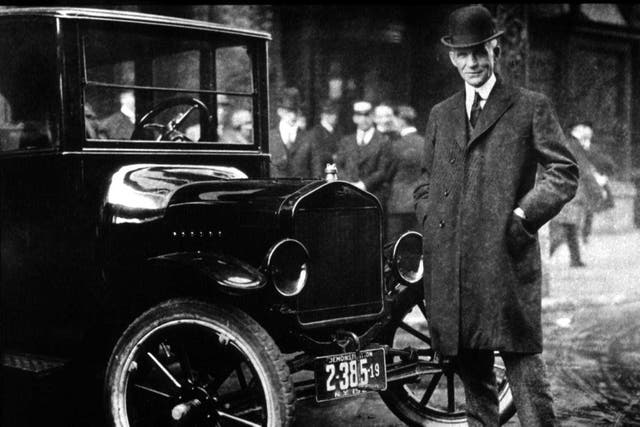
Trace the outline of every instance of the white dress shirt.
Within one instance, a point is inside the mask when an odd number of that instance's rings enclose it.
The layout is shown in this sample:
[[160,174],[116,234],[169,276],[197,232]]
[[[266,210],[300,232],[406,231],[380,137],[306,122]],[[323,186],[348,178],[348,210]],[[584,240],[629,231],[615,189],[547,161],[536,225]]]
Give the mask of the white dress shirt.
[[480,107],[484,108],[487,100],[496,82],[495,74],[492,74],[491,76],[481,87],[477,88],[474,87],[465,82],[465,88],[466,98],[465,100],[467,116],[470,120],[471,109],[474,101],[475,96],[475,92],[478,92],[481,98],[480,103]]
[[280,121],[279,125],[279,129],[281,137],[283,141],[287,147],[291,145],[295,140],[298,128],[297,125],[290,125],[284,121]]
[[373,127],[370,128],[366,131],[362,131],[361,129],[357,129],[357,143],[359,146],[363,146],[368,144],[371,140],[375,131],[375,127],[371,126]]
[[320,125],[330,133],[333,133],[334,131],[334,127],[325,121],[323,120],[321,120]]

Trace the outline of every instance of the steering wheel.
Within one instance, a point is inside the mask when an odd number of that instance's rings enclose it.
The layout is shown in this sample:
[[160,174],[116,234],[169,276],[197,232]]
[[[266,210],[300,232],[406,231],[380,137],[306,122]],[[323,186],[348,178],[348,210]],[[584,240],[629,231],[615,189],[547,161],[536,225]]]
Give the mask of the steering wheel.
[[[200,133],[201,137],[208,135],[209,127],[211,118],[209,110],[205,104],[198,99],[186,96],[180,96],[163,101],[151,108],[140,120],[136,125],[131,136],[131,140],[140,139],[148,139],[144,137],[146,132],[151,129],[158,134],[154,141],[171,141],[194,142],[183,131],[179,130],[180,126],[191,113],[196,110],[200,110]],[[175,117],[165,124],[155,122],[152,120],[163,111],[179,105],[186,105],[190,107],[183,113],[179,113]]]

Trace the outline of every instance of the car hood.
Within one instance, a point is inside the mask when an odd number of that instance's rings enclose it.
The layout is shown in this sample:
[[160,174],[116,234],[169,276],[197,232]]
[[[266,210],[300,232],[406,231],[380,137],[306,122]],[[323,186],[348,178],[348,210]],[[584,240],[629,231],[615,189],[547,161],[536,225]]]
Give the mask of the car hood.
[[271,216],[275,216],[283,201],[305,187],[321,185],[322,181],[295,179],[269,179],[251,180],[237,168],[221,166],[182,165],[136,164],[122,167],[113,175],[106,196],[104,212],[108,212],[109,217],[108,221],[114,223],[137,223],[153,221],[164,217],[168,209],[182,210],[214,205],[219,206],[224,210],[245,211],[249,210]]

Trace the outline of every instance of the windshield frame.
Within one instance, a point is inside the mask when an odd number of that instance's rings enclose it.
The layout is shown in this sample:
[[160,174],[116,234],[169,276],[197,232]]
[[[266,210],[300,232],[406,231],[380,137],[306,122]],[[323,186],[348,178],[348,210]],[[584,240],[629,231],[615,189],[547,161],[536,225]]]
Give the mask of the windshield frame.
[[[221,95],[251,97],[253,123],[253,143],[243,144],[219,142],[180,142],[118,139],[91,139],[83,137],[82,150],[112,150],[195,151],[200,152],[204,151],[267,152],[268,125],[267,118],[268,105],[267,90],[267,39],[218,31],[162,25],[151,23],[123,22],[84,20],[76,25],[79,71],[78,82],[80,86],[77,93],[85,106],[85,90],[88,86],[95,87],[101,86],[117,89],[149,90],[172,93],[179,96],[189,93],[195,93],[212,96]],[[154,86],[117,84],[91,81],[87,77],[85,46],[85,37],[88,32],[97,29],[111,32],[126,31],[139,31],[145,34],[161,34],[166,38],[168,33],[173,37],[195,40],[216,46],[242,45],[247,47],[247,54],[251,62],[251,92],[243,92],[212,89],[188,89]],[[135,113],[138,120],[146,112]],[[81,119],[83,130],[85,118]]]

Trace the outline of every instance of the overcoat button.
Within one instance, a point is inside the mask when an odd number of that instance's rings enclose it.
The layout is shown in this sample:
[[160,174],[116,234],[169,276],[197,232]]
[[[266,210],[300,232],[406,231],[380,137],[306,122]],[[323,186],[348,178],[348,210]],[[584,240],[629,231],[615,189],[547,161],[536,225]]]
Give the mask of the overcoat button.
[[446,198],[449,194],[449,191],[448,190],[444,190],[444,195]]
[[454,164],[456,160],[454,159],[456,158],[451,157],[453,158],[450,158],[449,162],[452,164]]
[[443,228],[445,226],[445,222],[442,220],[441,220],[438,225],[440,227],[438,228]]

